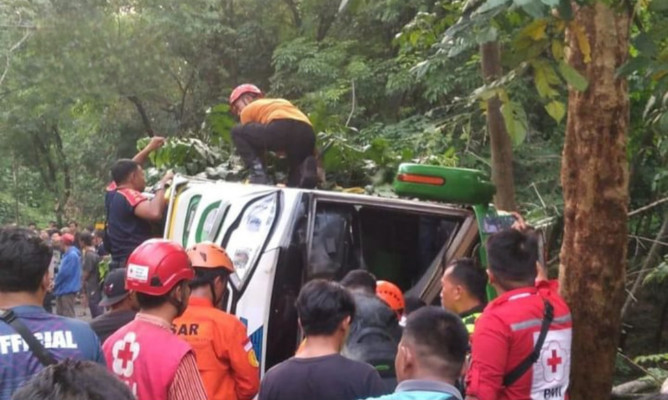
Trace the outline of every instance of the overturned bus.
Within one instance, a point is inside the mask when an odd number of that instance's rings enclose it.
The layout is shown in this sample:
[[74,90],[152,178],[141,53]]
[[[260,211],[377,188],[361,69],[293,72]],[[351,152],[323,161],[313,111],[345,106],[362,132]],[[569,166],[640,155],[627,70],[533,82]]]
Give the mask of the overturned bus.
[[294,303],[303,283],[315,278],[340,280],[349,270],[361,268],[371,271],[377,278],[394,282],[407,294],[419,297],[428,304],[439,302],[440,280],[444,267],[453,259],[466,256],[475,257],[485,264],[484,241],[487,235],[510,225],[513,219],[498,214],[490,203],[495,190],[482,173],[475,170],[404,164],[399,169],[394,185],[396,193],[403,198],[389,198],[325,191],[275,187],[177,177],[172,184],[164,236],[187,246],[203,241],[211,241],[222,245],[233,260],[236,271],[231,277],[225,307],[246,325],[263,373],[274,365],[294,355],[300,338]]

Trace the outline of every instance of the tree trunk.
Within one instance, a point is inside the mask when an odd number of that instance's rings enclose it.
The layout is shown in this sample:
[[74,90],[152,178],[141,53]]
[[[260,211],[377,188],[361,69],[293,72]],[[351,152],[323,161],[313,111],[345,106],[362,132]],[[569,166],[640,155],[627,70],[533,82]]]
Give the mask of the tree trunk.
[[128,100],[132,102],[135,106],[142,120],[142,122],[146,130],[147,135],[150,137],[154,137],[154,132],[152,128],[152,125],[144,108],[140,100],[137,96],[127,96]]
[[[566,33],[566,41],[569,49],[567,62],[589,80],[589,87],[584,93],[569,87],[568,121],[562,160],[561,178],[564,196],[564,234],[560,257],[560,277],[562,293],[570,306],[573,318],[573,341],[571,367],[571,399],[605,398],[612,388],[615,359],[620,330],[620,312],[624,299],[624,289],[627,243],[628,167],[626,151],[626,138],[629,121],[629,102],[627,80],[616,76],[616,70],[626,61],[629,47],[629,15],[624,10],[617,14],[602,2],[580,7],[574,2],[574,26],[584,29],[584,37],[570,28]],[[583,53],[581,43],[586,37],[591,51],[591,62]]]
[[[490,138],[492,165],[492,181],[496,187],[496,193],[494,201],[496,207],[501,210],[516,211],[515,195],[512,160],[513,160],[511,141],[505,125],[503,116],[500,109],[502,103],[498,97],[494,97],[487,101],[487,125]],[[499,78],[502,72],[501,68],[500,49],[498,41],[484,43],[480,47],[481,54],[482,74],[485,82],[489,83]]]

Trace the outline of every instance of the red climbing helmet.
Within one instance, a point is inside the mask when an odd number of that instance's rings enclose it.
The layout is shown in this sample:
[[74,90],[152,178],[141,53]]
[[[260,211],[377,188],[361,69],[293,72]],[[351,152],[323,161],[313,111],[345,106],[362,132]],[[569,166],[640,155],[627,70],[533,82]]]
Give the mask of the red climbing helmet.
[[195,274],[187,254],[182,246],[174,242],[162,239],[150,239],[138,246],[131,254],[128,259],[126,277],[126,289],[154,296],[161,296],[167,293],[180,282],[184,280],[192,280]]
[[262,98],[263,92],[256,86],[252,84],[248,84],[243,84],[236,87],[232,92],[229,98],[229,104],[232,105],[244,94],[253,94],[257,95]]

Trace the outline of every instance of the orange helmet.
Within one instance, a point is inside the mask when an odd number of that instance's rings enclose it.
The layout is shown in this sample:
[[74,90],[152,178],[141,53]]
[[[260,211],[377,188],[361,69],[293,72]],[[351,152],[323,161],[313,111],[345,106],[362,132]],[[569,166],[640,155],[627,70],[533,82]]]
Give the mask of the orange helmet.
[[211,242],[202,242],[197,244],[196,244],[187,250],[187,253],[193,267],[194,268],[201,268],[216,269],[221,268],[226,270],[231,273],[234,272],[234,267],[232,262],[226,252],[222,247]]
[[405,303],[403,294],[399,287],[389,281],[379,280],[377,283],[376,293],[383,301],[387,303],[390,308],[396,312],[401,312],[405,307]]
[[229,98],[229,104],[232,105],[242,96],[245,94],[253,94],[257,95],[261,97],[263,96],[263,92],[255,85],[246,83],[238,86],[233,90]]

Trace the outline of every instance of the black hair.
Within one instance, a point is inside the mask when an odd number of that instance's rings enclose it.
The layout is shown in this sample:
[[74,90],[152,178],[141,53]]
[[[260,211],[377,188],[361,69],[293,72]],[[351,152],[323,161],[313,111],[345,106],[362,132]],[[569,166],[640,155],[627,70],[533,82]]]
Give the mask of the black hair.
[[139,167],[138,163],[130,159],[118,159],[114,164],[111,169],[111,175],[113,180],[117,185],[125,182],[133,172],[135,172]]
[[136,292],[136,298],[140,308],[145,309],[153,309],[161,306],[167,302],[171,291],[166,294],[159,296],[150,295],[140,292]]
[[376,277],[371,273],[365,270],[360,269],[356,269],[347,273],[344,277],[340,282],[341,285],[348,289],[363,288],[368,290],[375,294],[376,290]]
[[114,376],[104,367],[94,362],[67,359],[57,364],[49,366],[35,375],[21,388],[14,393],[12,400],[132,400],[134,397],[129,387]]
[[460,258],[455,260],[447,266],[446,270],[451,268],[452,272],[450,276],[459,284],[463,285],[470,294],[483,304],[487,303],[486,288],[488,279],[484,269],[479,266],[476,261],[470,258]]
[[208,285],[214,281],[216,277],[220,277],[223,279],[227,279],[230,274],[229,270],[222,268],[202,268],[194,267],[195,277],[188,283],[192,289]]
[[301,290],[296,301],[296,308],[305,336],[332,335],[336,330],[342,321],[347,317],[354,318],[355,310],[355,304],[352,295],[342,286],[338,283],[320,279],[316,279],[307,283]]
[[496,278],[500,286],[507,290],[514,288],[526,286],[533,286],[537,274],[536,265],[538,258],[538,241],[535,235],[518,231],[514,229],[509,229],[496,233],[489,237],[486,245],[488,257],[489,267]]
[[49,267],[53,253],[49,246],[34,232],[25,228],[9,227],[0,228],[0,292],[33,292],[37,291]]
[[425,306],[408,315],[403,333],[403,340],[409,342],[416,352],[415,357],[422,367],[430,369],[435,374],[455,380],[460,376],[469,345],[469,337],[466,329],[460,317],[439,307],[433,306]]
[[92,246],[93,235],[89,232],[88,231],[84,231],[79,234],[79,239],[83,244],[85,246]]
[[93,231],[93,236],[100,238],[104,240],[105,233],[104,230],[98,229],[97,229]]
[[406,296],[404,300],[405,303],[404,314],[407,315],[425,306],[426,306],[426,304],[423,300],[416,296]]

